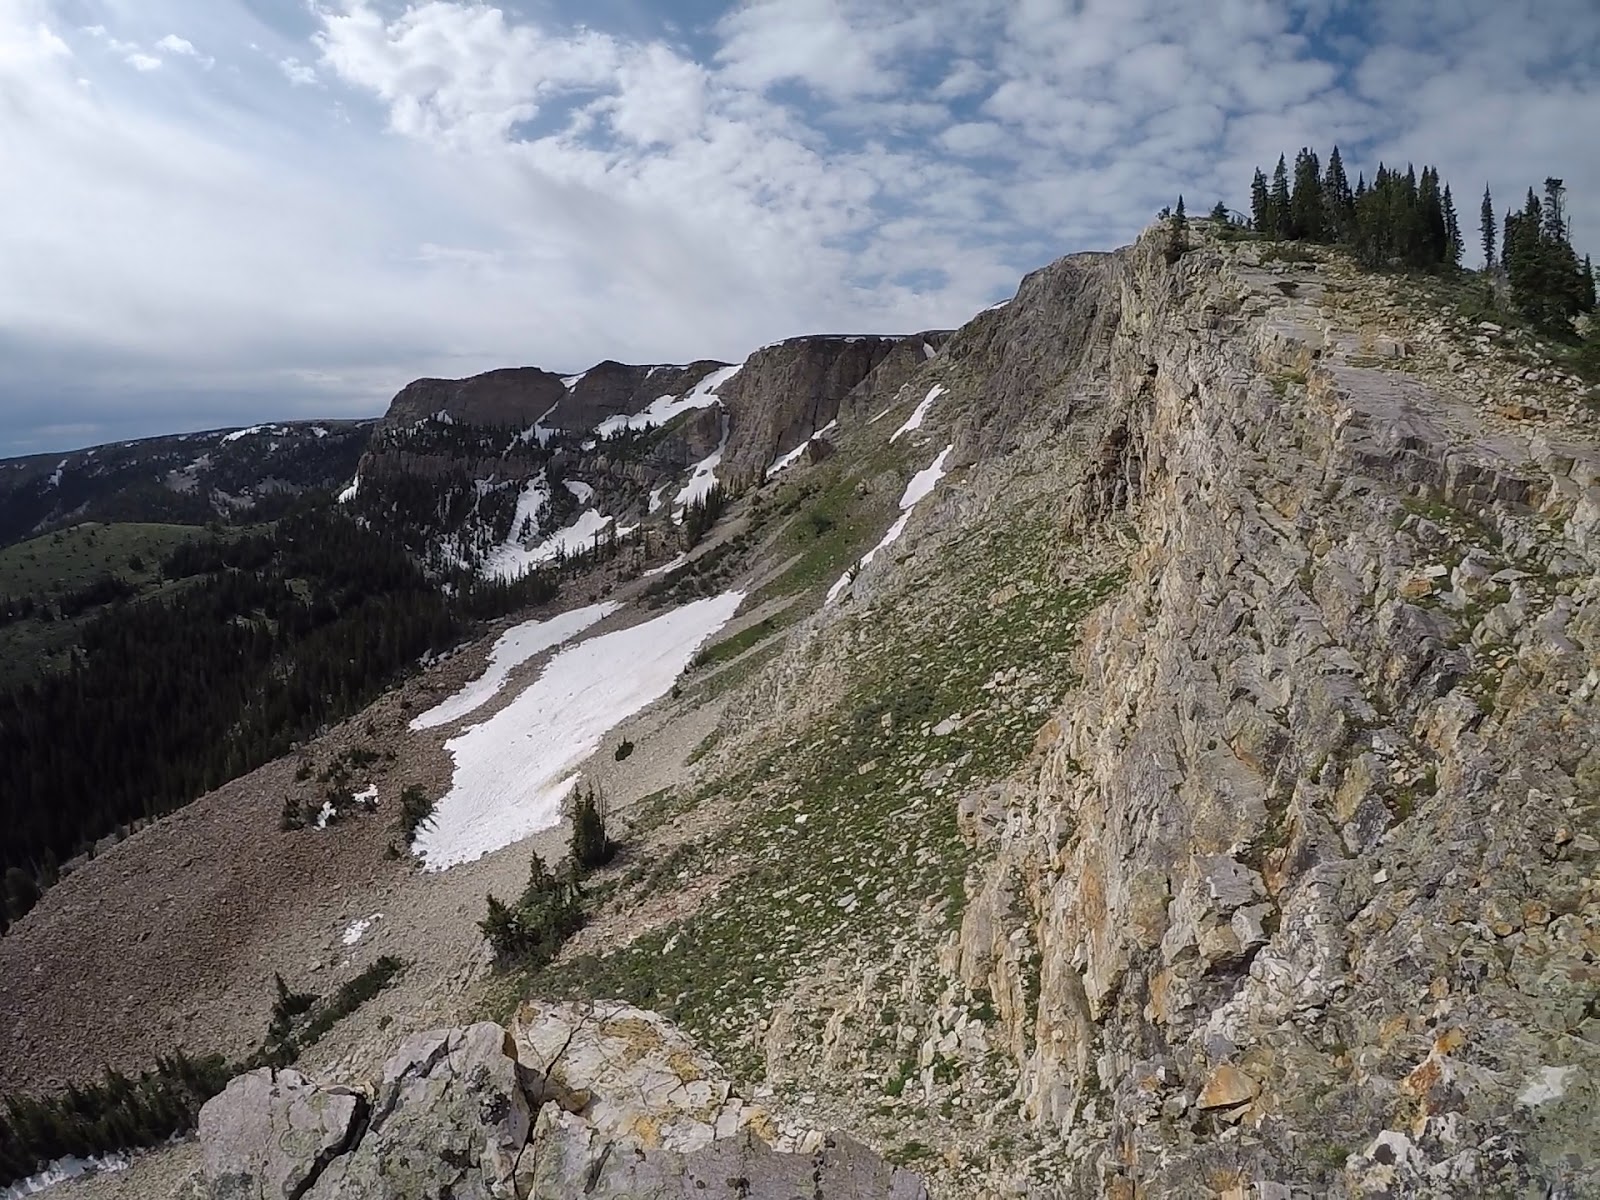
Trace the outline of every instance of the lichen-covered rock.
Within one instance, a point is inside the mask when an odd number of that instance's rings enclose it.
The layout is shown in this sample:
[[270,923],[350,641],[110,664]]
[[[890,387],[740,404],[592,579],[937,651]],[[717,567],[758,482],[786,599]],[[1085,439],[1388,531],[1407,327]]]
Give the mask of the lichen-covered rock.
[[[1185,1195],[1194,1178],[1327,1195],[1463,1196],[1600,1193],[1600,1135],[1594,1115],[1600,1051],[1593,1011],[1600,857],[1576,841],[1600,816],[1600,569],[1590,515],[1593,451],[1574,429],[1519,429],[1427,373],[1438,352],[1411,335],[1374,348],[1328,318],[1338,293],[1308,278],[1288,302],[1267,276],[1213,249],[1168,266],[1149,238],[1121,255],[1065,261],[1026,281],[1018,303],[957,334],[945,355],[981,372],[967,420],[974,454],[1003,449],[1008,372],[1045,326],[1069,330],[1072,360],[1054,365],[1061,379],[1092,382],[1071,401],[1083,429],[1061,468],[1075,479],[1068,524],[1087,536],[1122,518],[1139,532],[1126,586],[1084,629],[1080,681],[1042,734],[1029,778],[1004,792],[1003,808],[965,826],[986,857],[950,958],[967,984],[1006,999],[1038,990],[1030,1011],[1003,1006],[1026,1113],[1077,1146],[1068,1194],[1086,1197],[1138,1182],[1138,1195]],[[1403,356],[1406,375],[1374,364]]]
[[778,1153],[749,1130],[686,1153],[664,1150],[645,1151],[604,1140],[594,1141],[593,1129],[567,1114],[557,1114],[547,1126],[541,1113],[541,1133],[529,1182],[529,1196],[538,1200],[564,1200],[568,1197],[595,1196],[636,1200],[927,1200],[926,1187],[916,1174],[893,1166],[865,1147],[844,1135],[829,1135],[808,1153]]
[[858,1141],[809,1129],[785,1129],[769,1112],[738,1097],[716,1064],[659,1015],[616,1002],[523,1005],[513,1035],[494,1023],[418,1034],[406,1040],[385,1066],[369,1109],[363,1094],[341,1088],[319,1088],[295,1072],[255,1072],[237,1079],[203,1111],[200,1126],[208,1200],[565,1200],[582,1195],[600,1200],[740,1200],[804,1196],[814,1200],[927,1200],[921,1177],[892,1166]]
[[533,1116],[519,1076],[515,1045],[504,1029],[489,1022],[462,1029],[427,1032],[407,1039],[384,1067],[368,1127],[358,1146],[327,1170],[309,1195],[314,1200],[367,1197],[414,1200],[450,1194],[458,1200],[498,1200],[515,1197],[513,1178],[528,1144]]
[[646,1148],[689,1152],[754,1124],[768,1141],[780,1136],[772,1119],[763,1109],[736,1096],[720,1067],[660,1015],[619,1002],[545,1002],[534,1000],[521,1006],[511,1031],[535,1095],[551,1096],[578,1112],[604,1139],[625,1139]]
[[346,1088],[320,1088],[296,1071],[264,1068],[240,1075],[201,1109],[198,1132],[204,1151],[204,1179],[213,1200],[299,1200],[329,1164],[353,1144],[367,1115],[366,1101],[360,1093]]

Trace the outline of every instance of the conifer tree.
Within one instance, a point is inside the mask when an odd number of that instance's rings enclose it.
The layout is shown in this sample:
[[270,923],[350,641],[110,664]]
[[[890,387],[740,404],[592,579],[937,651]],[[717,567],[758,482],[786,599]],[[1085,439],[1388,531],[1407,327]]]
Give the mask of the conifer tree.
[[1288,236],[1290,205],[1290,196],[1286,158],[1281,154],[1273,175],[1269,197],[1269,225],[1268,236],[1278,240]]
[[1449,185],[1446,183],[1443,188],[1442,206],[1446,232],[1446,243],[1443,261],[1446,266],[1459,268],[1463,249],[1458,219]]
[[1338,147],[1334,146],[1330,154],[1322,186],[1325,232],[1331,240],[1343,242],[1350,240],[1354,200]]
[[1323,241],[1324,209],[1322,196],[1320,164],[1316,155],[1311,149],[1303,147],[1298,154],[1295,165],[1290,203],[1289,237],[1317,242]]
[[1582,311],[1591,312],[1595,310],[1597,303],[1595,274],[1590,257],[1587,253],[1584,258],[1583,271]]
[[590,870],[606,864],[615,856],[616,846],[608,836],[603,815],[592,790],[588,790],[578,799],[574,812],[571,840],[571,859],[580,870]]
[[1266,177],[1258,166],[1254,173],[1251,188],[1251,208],[1252,224],[1256,232],[1264,235],[1270,232],[1271,210]]
[[19,920],[31,910],[40,897],[39,889],[32,875],[18,867],[9,867],[4,874],[4,907],[8,916],[11,921]]
[[1480,214],[1480,224],[1482,244],[1485,258],[1485,272],[1493,269],[1496,261],[1495,255],[1496,229],[1490,187],[1486,184],[1482,200]]
[[1565,216],[1565,188],[1563,179],[1547,177],[1545,181],[1545,196],[1542,208],[1543,214],[1543,236],[1549,241],[1563,243],[1569,241]]
[[1208,216],[1214,225],[1223,226],[1229,224],[1229,214],[1226,205],[1219,198]]

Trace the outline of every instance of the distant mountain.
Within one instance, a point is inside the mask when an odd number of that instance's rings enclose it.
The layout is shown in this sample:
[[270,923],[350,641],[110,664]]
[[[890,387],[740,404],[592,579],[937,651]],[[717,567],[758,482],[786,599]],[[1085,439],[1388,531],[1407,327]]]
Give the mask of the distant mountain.
[[203,523],[218,517],[229,517],[315,489],[339,489],[352,478],[375,421],[292,422],[147,438],[61,453],[0,460],[0,545],[8,545],[53,529],[85,521]]
[[739,365],[703,359],[687,364],[632,365],[609,360],[569,377],[530,367],[500,369],[460,380],[417,379],[397,393],[361,464],[357,484],[342,498],[367,521],[393,531],[439,575],[464,569],[505,578],[594,545],[599,540],[649,524],[671,526],[715,487],[741,491],[838,421],[893,393],[948,340],[948,332],[934,331],[907,336],[819,335],[796,337],[759,348]]

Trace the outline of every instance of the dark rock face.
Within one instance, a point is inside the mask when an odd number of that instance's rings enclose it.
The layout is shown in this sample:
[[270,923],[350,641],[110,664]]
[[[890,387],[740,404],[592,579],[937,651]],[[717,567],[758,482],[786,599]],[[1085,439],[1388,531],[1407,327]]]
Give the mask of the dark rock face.
[[792,338],[757,350],[719,393],[730,416],[732,432],[720,475],[730,483],[758,476],[779,453],[798,444],[838,415],[845,398],[890,356],[900,342],[916,340],[870,336],[812,336]]
[[853,389],[842,407],[848,415],[859,421],[868,420],[894,401],[899,390],[913,374],[947,345],[953,335],[950,331],[927,331],[897,340],[887,354],[860,384]]
[[640,412],[661,396],[682,396],[712,372],[728,365],[714,360],[698,360],[685,366],[632,365],[606,360],[583,373],[545,423],[552,427],[576,430],[593,428],[609,417]]
[[538,368],[505,368],[458,380],[422,379],[411,382],[395,396],[384,419],[387,426],[411,423],[441,411],[460,421],[485,426],[530,426],[568,394],[560,376]]
[[1121,314],[1117,275],[1126,266],[1123,254],[1082,253],[1063,259],[1024,278],[1014,299],[1005,306],[981,313],[951,338],[945,353],[966,374],[983,379],[989,403],[958,426],[955,444],[957,462],[970,462],[1014,449],[1025,436],[1047,432],[1036,428],[1040,413],[1051,413],[1053,420],[1064,421],[1085,408],[1098,408],[1107,403],[1111,383],[1107,368],[1111,339]]

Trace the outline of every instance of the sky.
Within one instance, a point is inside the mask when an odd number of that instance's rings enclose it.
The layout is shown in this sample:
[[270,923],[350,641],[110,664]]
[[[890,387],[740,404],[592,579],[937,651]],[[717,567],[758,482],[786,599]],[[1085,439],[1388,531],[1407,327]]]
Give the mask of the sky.
[[1600,5],[1593,0],[890,0],[506,0],[0,0],[0,456],[35,453],[151,434],[280,419],[376,415],[409,379],[525,364],[570,373],[599,361],[740,360],[758,344],[805,332],[895,332],[956,325],[1014,290],[1020,275],[1065,253],[1125,244],[1181,191],[1191,212],[1247,207],[1250,171],[1300,147],[1339,145],[1352,177],[1379,162],[1434,161],[1454,186],[1463,226],[1473,232],[1485,183],[1502,204],[1553,173],[1566,179],[1577,246],[1600,251]]

